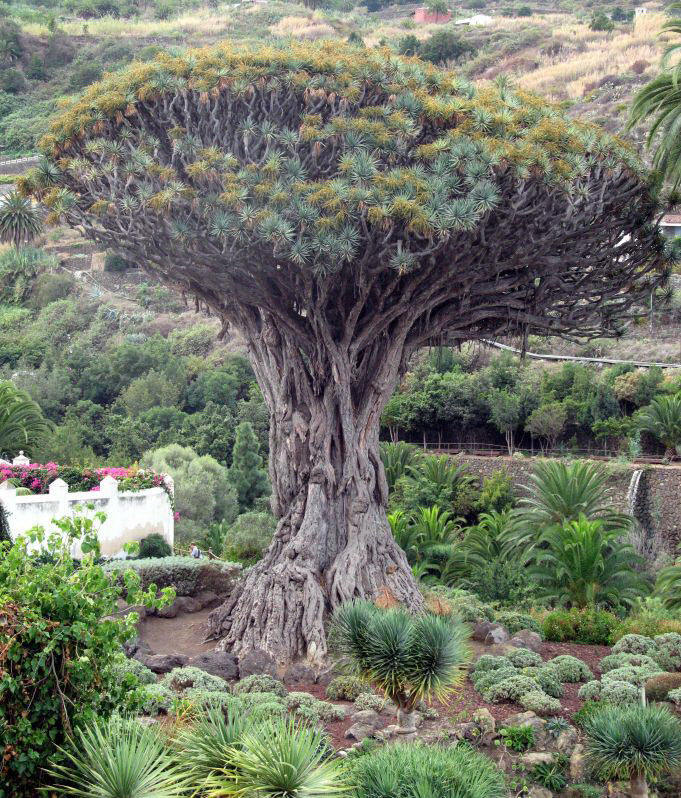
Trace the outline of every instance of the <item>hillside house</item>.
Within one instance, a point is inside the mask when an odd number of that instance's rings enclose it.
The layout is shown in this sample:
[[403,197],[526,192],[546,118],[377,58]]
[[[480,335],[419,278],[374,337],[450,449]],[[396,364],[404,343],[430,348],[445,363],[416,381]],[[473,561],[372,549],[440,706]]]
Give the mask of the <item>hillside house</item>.
[[681,214],[667,214],[661,219],[660,226],[662,232],[666,237],[673,238],[681,235]]
[[413,13],[413,19],[415,23],[424,24],[443,24],[449,22],[452,16],[451,12],[434,12],[425,7],[418,7]]
[[478,14],[468,18],[456,21],[454,25],[468,25],[472,27],[480,27],[489,25],[493,23],[493,17],[483,14]]

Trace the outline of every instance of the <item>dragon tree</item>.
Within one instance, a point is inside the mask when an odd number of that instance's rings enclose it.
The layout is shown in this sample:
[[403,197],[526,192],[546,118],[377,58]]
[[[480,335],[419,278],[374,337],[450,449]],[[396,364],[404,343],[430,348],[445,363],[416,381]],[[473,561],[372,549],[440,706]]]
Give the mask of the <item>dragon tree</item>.
[[632,151],[596,128],[570,121],[535,96],[499,84],[478,89],[454,74],[382,51],[333,44],[248,47],[229,43],[133,66],[96,84],[57,117],[42,145],[47,161],[23,182],[52,212],[96,242],[129,255],[157,277],[194,294],[223,320],[243,333],[270,415],[270,472],[277,529],[267,553],[211,618],[212,633],[227,650],[266,649],[282,662],[302,656],[319,661],[326,654],[325,617],[341,603],[386,592],[416,612],[423,602],[405,557],[391,535],[385,512],[388,489],[378,450],[379,418],[414,350],[432,341],[533,334],[594,336],[616,334],[664,263],[655,221],[656,195]]

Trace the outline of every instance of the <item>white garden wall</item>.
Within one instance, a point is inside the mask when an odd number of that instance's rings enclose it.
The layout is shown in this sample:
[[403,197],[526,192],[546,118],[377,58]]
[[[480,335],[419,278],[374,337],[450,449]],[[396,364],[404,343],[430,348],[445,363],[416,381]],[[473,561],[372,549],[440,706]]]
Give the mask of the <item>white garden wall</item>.
[[[172,548],[174,540],[174,515],[167,492],[162,487],[157,487],[135,491],[119,491],[117,480],[108,475],[100,482],[100,490],[95,492],[69,492],[68,485],[61,479],[54,480],[49,487],[49,494],[18,496],[16,489],[8,482],[0,483],[0,500],[8,513],[10,532],[13,538],[37,525],[50,531],[52,519],[73,515],[75,506],[92,503],[97,511],[105,512],[107,519],[98,532],[102,556],[113,557],[123,555],[123,544],[138,541],[152,533],[160,533]],[[79,551],[75,550],[72,555],[79,556]]]

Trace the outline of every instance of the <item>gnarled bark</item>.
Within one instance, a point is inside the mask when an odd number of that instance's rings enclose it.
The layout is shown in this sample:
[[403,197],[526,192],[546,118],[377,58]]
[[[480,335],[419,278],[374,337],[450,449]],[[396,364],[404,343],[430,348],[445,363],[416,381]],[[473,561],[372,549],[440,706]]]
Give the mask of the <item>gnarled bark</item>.
[[270,474],[273,490],[272,507],[279,521],[273,541],[263,559],[249,572],[226,603],[212,613],[209,620],[212,637],[221,638],[218,648],[236,651],[262,647],[282,662],[303,655],[320,662],[326,653],[325,618],[329,611],[352,598],[374,598],[383,590],[412,609],[419,610],[423,603],[405,556],[393,539],[385,513],[388,491],[378,449],[379,418],[383,407],[395,387],[403,360],[403,342],[384,337],[375,343],[370,361],[376,367],[370,379],[352,358],[351,347],[334,344],[326,335],[327,345],[318,346],[318,362],[312,364],[271,318],[257,316],[244,326],[255,370],[270,412]]

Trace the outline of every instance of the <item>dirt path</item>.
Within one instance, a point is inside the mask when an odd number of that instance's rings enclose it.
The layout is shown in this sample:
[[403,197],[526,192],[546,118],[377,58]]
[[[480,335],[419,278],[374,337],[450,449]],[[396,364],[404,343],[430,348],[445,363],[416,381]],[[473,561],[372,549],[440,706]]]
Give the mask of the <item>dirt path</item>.
[[155,654],[181,654],[191,658],[200,653],[214,650],[215,642],[203,642],[206,634],[206,626],[207,616],[212,610],[208,608],[192,614],[181,614],[174,618],[167,619],[154,616],[150,616],[141,621],[138,626],[139,639],[147,644]]

